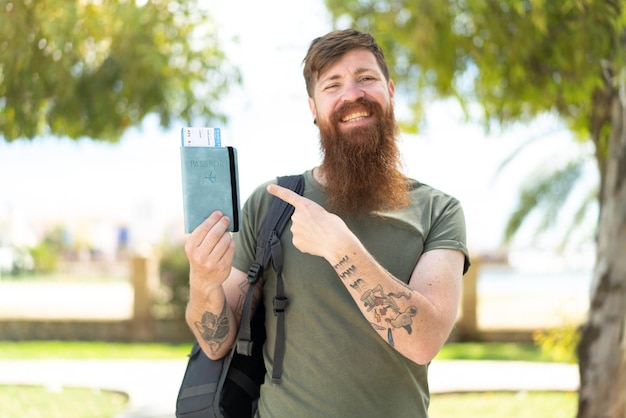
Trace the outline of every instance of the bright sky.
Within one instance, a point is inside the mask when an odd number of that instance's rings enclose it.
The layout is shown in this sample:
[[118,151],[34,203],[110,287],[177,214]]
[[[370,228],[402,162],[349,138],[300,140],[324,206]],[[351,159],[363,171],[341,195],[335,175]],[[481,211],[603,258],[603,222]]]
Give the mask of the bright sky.
[[[101,229],[120,223],[128,224],[137,238],[158,241],[166,228],[169,234],[182,234],[182,206],[179,151],[179,125],[167,131],[160,130],[154,120],[148,119],[142,128],[130,130],[119,144],[103,144],[85,140],[75,142],[63,139],[39,139],[32,141],[0,142],[0,244],[8,240],[26,240],[40,229],[42,220],[64,220],[74,226],[98,223]],[[309,112],[301,69],[301,61],[311,40],[329,30],[330,26],[321,1],[270,0],[262,2],[244,0],[216,1],[206,2],[220,22],[222,37],[238,36],[239,42],[228,46],[230,57],[243,70],[244,86],[235,89],[223,106],[230,119],[229,125],[222,127],[222,142],[238,148],[242,199],[246,197],[256,185],[278,175],[299,173],[319,163],[318,135]],[[464,122],[460,109],[454,102],[433,103],[428,111],[426,129],[417,137],[404,135],[401,140],[406,170],[411,176],[459,198],[465,208],[470,246],[477,250],[491,249],[499,245],[503,223],[514,206],[517,191],[535,164],[554,160],[556,149],[560,158],[570,150],[576,151],[568,132],[556,121],[547,117],[530,124],[486,136],[482,127]],[[540,148],[535,147],[495,179],[498,164],[522,141],[534,136],[546,136]]]

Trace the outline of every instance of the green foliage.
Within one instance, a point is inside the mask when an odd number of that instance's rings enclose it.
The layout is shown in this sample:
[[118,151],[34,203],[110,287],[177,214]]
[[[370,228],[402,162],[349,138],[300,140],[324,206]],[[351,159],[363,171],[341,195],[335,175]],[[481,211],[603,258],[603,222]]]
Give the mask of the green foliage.
[[67,136],[74,139],[82,137],[111,141],[117,141],[128,127],[138,125],[148,113],[158,114],[162,126],[169,126],[172,121],[181,118],[190,124],[197,119],[199,123],[220,117],[216,103],[231,82],[238,82],[238,74],[227,66],[223,51],[219,48],[215,23],[198,6],[196,1],[153,0],[140,2],[134,1],[24,1],[0,0],[0,12],[3,16],[0,32],[0,133],[8,141],[45,135]]
[[183,244],[179,245],[167,246],[162,250],[159,262],[159,274],[162,287],[160,292],[157,296],[156,305],[154,308],[154,315],[159,318],[165,318],[180,319],[184,318],[185,311],[189,296],[189,275],[190,269],[188,260],[184,251]]
[[42,242],[29,250],[34,262],[34,272],[41,274],[46,274],[55,272],[58,268],[60,255],[56,248],[45,242]]
[[31,256],[32,256],[34,264],[33,269],[35,273],[42,274],[49,274],[57,271],[60,261],[63,256],[69,249],[65,241],[65,237],[63,228],[59,226],[49,231],[37,245],[29,250]]
[[188,354],[192,343],[179,344],[161,343],[154,343],[95,341],[20,341],[16,342],[6,341],[0,341],[0,359],[5,360],[63,359],[130,359],[153,360],[184,359]]
[[[457,98],[465,110],[475,103],[483,110],[481,118],[488,130],[494,123],[504,128],[515,122],[529,121],[541,114],[550,113],[557,115],[568,125],[577,138],[584,140],[593,139],[595,154],[586,159],[596,158],[602,184],[607,154],[607,146],[611,131],[611,98],[617,94],[617,82],[626,62],[626,0],[567,0],[557,1],[535,0],[454,0],[438,2],[427,0],[325,0],[337,28],[352,27],[373,33],[386,52],[392,74],[400,93],[407,97],[415,111],[415,120],[402,122],[403,127],[412,125],[415,132],[424,106],[435,98]],[[558,167],[528,183],[521,193],[519,204],[507,225],[504,239],[509,241],[532,212],[543,212],[538,232],[545,232],[550,228],[580,177],[583,160],[574,160],[566,167]],[[567,240],[598,201],[598,190],[591,190],[583,199],[562,242]]]
[[434,97],[457,97],[464,105],[477,101],[483,109],[485,121],[497,121],[502,124],[522,120],[529,120],[539,114],[550,111],[556,112],[586,138],[594,93],[603,86],[605,72],[614,70],[625,62],[620,37],[624,31],[624,1],[580,0],[547,1],[543,0],[500,0],[463,0],[436,2],[429,0],[325,0],[337,27],[349,26],[372,32],[384,47],[396,81],[408,91],[415,107],[419,109]]
[[578,363],[577,348],[581,338],[581,332],[578,326],[572,325],[566,325],[564,326],[551,328],[547,330],[538,330],[534,332],[533,337],[536,344],[541,347],[542,351],[549,354],[557,361],[572,363]]
[[508,343],[497,343],[493,342],[489,343],[477,342],[464,342],[462,343],[446,343],[439,352],[436,358],[440,360],[491,360],[514,361],[554,361],[550,353],[544,352],[537,346],[532,344]]

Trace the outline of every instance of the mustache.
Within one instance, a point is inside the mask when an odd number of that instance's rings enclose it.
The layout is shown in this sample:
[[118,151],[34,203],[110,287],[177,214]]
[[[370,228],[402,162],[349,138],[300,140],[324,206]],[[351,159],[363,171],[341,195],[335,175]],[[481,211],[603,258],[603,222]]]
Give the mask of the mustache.
[[345,116],[357,110],[364,110],[371,114],[376,115],[382,115],[382,107],[376,102],[370,100],[364,97],[360,97],[354,101],[345,103],[340,106],[334,113],[333,118],[336,122],[340,122]]

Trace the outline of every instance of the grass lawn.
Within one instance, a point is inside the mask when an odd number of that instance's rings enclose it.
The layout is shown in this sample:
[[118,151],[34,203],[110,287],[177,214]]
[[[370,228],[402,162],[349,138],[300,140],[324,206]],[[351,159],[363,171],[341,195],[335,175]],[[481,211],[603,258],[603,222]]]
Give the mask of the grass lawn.
[[191,342],[187,344],[145,343],[121,343],[78,341],[26,341],[14,342],[0,341],[0,359],[156,359],[167,359],[186,358],[191,348]]
[[[500,418],[504,417],[521,418],[570,418],[576,415],[577,394],[568,392],[526,392],[522,393],[486,392],[480,393],[432,395],[430,412],[432,418]],[[55,388],[20,386],[0,386],[0,418],[40,418],[111,418],[123,409],[127,401],[123,394],[83,388]],[[0,359],[134,359],[185,359],[192,344],[132,343],[41,341],[9,342],[0,340]],[[441,359],[504,360],[552,361],[551,357],[534,345],[510,343],[454,343],[445,345],[437,357]]]
[[115,416],[123,410],[128,400],[125,394],[114,392],[96,390],[88,388],[52,388],[37,386],[0,386],[0,418],[110,418]]
[[[125,394],[88,388],[81,388],[30,386],[0,386],[0,418],[111,418],[117,415],[124,409],[128,400]],[[120,343],[73,341],[30,341],[16,342],[0,341],[0,360],[56,359],[184,359],[189,352],[191,344],[138,343]]]
[[[182,344],[152,343],[119,343],[75,341],[30,341],[16,342],[0,341],[0,359],[136,359],[167,359],[186,358],[192,343]],[[554,361],[552,357],[533,344],[503,343],[451,343],[445,345],[438,355],[436,359],[496,360]]]
[[502,360],[535,361],[550,362],[555,361],[555,357],[549,353],[541,350],[539,346],[532,344],[508,343],[490,343],[469,342],[465,343],[450,343],[445,345],[435,359],[478,360]]

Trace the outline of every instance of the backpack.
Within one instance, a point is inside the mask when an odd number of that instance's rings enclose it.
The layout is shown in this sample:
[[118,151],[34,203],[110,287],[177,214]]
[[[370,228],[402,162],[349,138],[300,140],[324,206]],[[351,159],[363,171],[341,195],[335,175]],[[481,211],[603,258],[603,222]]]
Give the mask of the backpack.
[[[277,276],[276,294],[272,301],[277,323],[277,330],[272,378],[272,382],[280,383],[284,353],[284,316],[287,300],[283,292],[282,269],[282,252],[279,237],[295,208],[278,198],[274,197],[262,226],[257,242],[255,262],[250,267],[248,274],[249,288],[246,295],[236,341],[230,353],[221,359],[213,360],[207,357],[195,339],[190,353],[185,373],[177,396],[176,411],[176,418],[237,418],[252,417],[256,411],[260,390],[266,371],[264,364],[262,350],[265,339],[265,310],[261,300],[251,319],[253,293],[256,285],[271,261]],[[304,187],[303,175],[290,176],[278,177],[278,184],[302,195]]]

